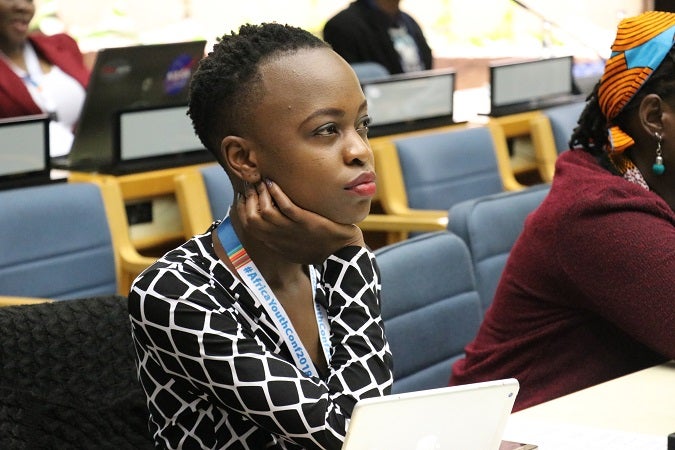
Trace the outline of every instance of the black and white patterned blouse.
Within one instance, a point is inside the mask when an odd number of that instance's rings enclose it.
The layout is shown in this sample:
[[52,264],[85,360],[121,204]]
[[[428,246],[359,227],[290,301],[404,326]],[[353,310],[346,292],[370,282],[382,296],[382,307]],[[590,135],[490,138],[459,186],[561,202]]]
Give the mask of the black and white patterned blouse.
[[391,356],[384,332],[379,303],[380,285],[378,270],[373,253],[362,247],[346,247],[335,253],[320,267],[315,300],[325,307],[330,325],[331,350],[327,373],[320,378],[306,376],[295,365],[289,348],[263,306],[214,254],[210,233],[217,221],[206,234],[198,236],[166,254],[136,279],[129,296],[129,308],[141,382],[150,412],[150,428],[158,447],[174,449],[340,449],[354,404],[360,399],[388,394],[392,383]]

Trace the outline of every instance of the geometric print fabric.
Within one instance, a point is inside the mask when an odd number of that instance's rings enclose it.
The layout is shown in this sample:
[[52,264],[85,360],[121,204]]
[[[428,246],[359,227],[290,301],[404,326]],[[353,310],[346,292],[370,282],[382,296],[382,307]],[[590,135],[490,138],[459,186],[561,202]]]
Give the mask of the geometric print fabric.
[[380,312],[380,288],[379,273],[373,253],[362,247],[346,247],[335,253],[320,267],[315,299],[325,308],[330,326],[331,347],[327,373],[308,379],[297,366],[282,334],[261,304],[215,255],[211,243],[211,232],[219,221],[207,231],[166,254],[136,279],[129,295],[129,310],[141,385],[146,394],[150,418],[149,426],[158,446],[171,449],[340,449],[354,404],[360,399],[389,394],[392,382],[392,362]]

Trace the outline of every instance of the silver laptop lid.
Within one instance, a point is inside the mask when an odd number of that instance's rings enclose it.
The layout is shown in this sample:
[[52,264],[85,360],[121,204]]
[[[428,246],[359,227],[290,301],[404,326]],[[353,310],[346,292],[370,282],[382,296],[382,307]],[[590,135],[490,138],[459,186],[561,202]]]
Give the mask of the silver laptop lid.
[[501,444],[502,435],[519,389],[518,381],[514,379],[499,380],[406,393],[361,400],[355,406],[342,450],[497,450]]

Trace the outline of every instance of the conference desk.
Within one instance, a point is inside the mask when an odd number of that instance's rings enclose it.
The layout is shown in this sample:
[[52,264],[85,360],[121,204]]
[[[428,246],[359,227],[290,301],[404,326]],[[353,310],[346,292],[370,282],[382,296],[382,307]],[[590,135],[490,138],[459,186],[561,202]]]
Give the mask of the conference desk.
[[675,431],[675,360],[667,363],[640,371],[561,397],[512,414],[509,419],[503,439],[537,444],[540,450],[578,449],[591,450],[620,450],[624,449],[645,450],[666,450],[667,436]]
[[[176,175],[203,165],[182,166],[118,175],[83,172],[68,172],[68,179],[72,181],[90,181],[94,179],[114,178],[118,182],[127,210],[130,237],[133,244],[138,251],[147,256],[158,256],[184,240],[184,230],[176,200],[174,182]],[[480,115],[476,112],[488,106],[489,93],[484,86],[480,88],[454,92],[458,120],[467,121],[463,123],[399,134],[389,135],[371,139],[374,152],[380,141],[389,141],[399,137],[416,135],[469,126],[493,125],[502,130],[505,138],[510,139],[521,138],[530,139],[532,121],[541,116],[541,111],[533,111],[495,118]],[[410,231],[426,231],[443,229],[443,224],[438,224],[436,218],[430,226],[416,217],[401,224],[401,220],[376,214],[363,223],[363,228],[368,234],[368,243],[374,248],[401,240]],[[503,138],[496,145],[505,164],[500,164],[504,173],[502,177],[513,182],[504,182],[510,186],[519,182],[514,175],[525,176],[524,180],[530,180],[528,173],[536,172],[538,156],[516,151],[511,158]],[[379,178],[378,197],[384,196],[387,170],[379,170],[380,165],[376,156]],[[381,212],[382,198],[375,198],[373,212]]]

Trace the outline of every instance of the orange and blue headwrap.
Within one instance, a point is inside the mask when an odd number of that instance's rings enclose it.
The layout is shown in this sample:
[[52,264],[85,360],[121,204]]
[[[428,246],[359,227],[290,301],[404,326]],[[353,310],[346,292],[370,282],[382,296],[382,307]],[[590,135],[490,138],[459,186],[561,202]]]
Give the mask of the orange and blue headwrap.
[[665,58],[672,47],[675,34],[675,14],[657,11],[649,11],[634,17],[624,19],[619,23],[616,38],[611,48],[612,54],[606,63],[604,72],[601,78],[598,94],[600,108],[610,124],[608,129],[610,146],[607,150],[611,153],[621,153],[634,144],[633,139],[616,125],[612,125],[613,121],[634,96]]

